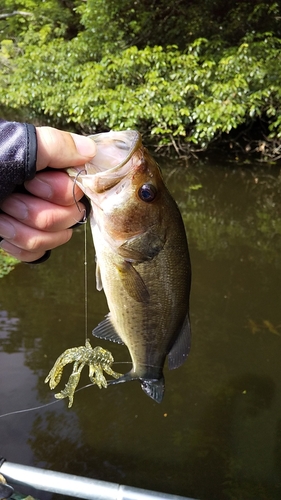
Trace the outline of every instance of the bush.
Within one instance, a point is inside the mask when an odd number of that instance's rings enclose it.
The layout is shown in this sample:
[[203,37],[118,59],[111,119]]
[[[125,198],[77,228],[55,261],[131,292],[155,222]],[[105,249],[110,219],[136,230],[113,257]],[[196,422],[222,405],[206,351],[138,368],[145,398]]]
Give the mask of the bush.
[[258,149],[262,153],[281,156],[281,63],[281,39],[271,33],[253,34],[244,37],[237,46],[230,46],[217,36],[211,39],[197,38],[183,50],[174,45],[166,47],[159,45],[142,47],[130,46],[124,49],[124,39],[113,42],[113,34],[102,50],[97,48],[97,34],[93,32],[91,40],[90,17],[85,17],[88,10],[81,6],[82,18],[86,27],[70,39],[67,35],[66,24],[69,15],[64,15],[65,21],[58,26],[59,16],[55,17],[52,24],[44,24],[38,18],[36,26],[22,33],[17,42],[10,38],[2,39],[0,57],[0,107],[4,110],[13,110],[16,115],[27,119],[62,127],[68,126],[76,131],[91,133],[102,130],[136,128],[155,137],[160,145],[179,144],[191,152],[203,150],[222,138],[232,143],[237,131],[259,127],[258,141],[252,146],[247,143],[247,149]]

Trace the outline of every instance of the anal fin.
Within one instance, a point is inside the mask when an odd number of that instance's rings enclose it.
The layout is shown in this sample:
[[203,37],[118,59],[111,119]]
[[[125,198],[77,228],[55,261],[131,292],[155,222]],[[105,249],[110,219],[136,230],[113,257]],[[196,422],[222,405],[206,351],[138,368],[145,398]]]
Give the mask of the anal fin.
[[101,276],[100,267],[98,262],[96,259],[96,288],[99,292],[100,291],[103,289],[102,279]]
[[111,321],[110,312],[105,318],[92,332],[93,335],[98,338],[111,341],[116,343],[123,344],[125,344],[124,343],[116,331]]

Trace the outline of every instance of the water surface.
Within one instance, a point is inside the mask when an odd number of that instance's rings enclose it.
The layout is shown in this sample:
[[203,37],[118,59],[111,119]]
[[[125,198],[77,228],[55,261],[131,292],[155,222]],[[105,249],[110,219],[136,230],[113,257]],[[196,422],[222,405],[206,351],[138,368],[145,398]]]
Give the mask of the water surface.
[[[66,399],[41,409],[0,418],[0,455],[11,461],[158,491],[182,495],[204,500],[247,499],[280,499],[281,491],[281,321],[280,295],[281,273],[281,179],[279,169],[222,162],[206,162],[187,167],[186,163],[173,160],[162,165],[165,178],[183,214],[189,241],[193,272],[191,315],[193,339],[191,354],[184,366],[174,371],[165,370],[166,392],[162,404],[158,405],[144,394],[138,382],[117,385],[101,391],[95,386],[82,390],[75,395],[73,408],[68,410]],[[50,261],[38,266],[19,264],[12,273],[0,280],[0,415],[55,401],[44,379],[55,360],[66,348],[84,344],[84,234],[82,229],[76,232],[70,243],[53,252]],[[89,332],[101,321],[108,310],[103,293],[95,291],[94,256],[88,231],[89,315],[88,320]],[[92,344],[109,348],[118,362],[129,362],[129,356],[126,347],[94,339]],[[88,385],[87,367],[78,386]],[[116,364],[115,370],[128,371],[127,364]],[[70,372],[66,370],[61,389]]]

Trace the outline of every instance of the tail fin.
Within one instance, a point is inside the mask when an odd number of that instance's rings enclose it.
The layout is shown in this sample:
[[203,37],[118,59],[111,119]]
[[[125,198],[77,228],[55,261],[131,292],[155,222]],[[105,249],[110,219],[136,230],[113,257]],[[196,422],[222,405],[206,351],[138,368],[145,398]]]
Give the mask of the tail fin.
[[140,380],[143,391],[150,397],[158,403],[161,403],[164,394],[165,386],[163,377],[159,379],[151,379],[141,378],[134,376],[133,372],[129,372],[117,379],[107,381],[107,385],[114,385],[125,382],[135,380]]

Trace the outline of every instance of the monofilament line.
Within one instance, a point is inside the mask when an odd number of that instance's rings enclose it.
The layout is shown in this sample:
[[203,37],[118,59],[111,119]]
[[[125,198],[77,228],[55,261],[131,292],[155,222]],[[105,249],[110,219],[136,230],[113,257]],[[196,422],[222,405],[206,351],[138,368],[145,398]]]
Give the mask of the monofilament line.
[[[87,264],[87,218],[86,211],[84,208],[84,216],[81,222],[84,226],[84,313],[85,319],[84,317],[85,323],[85,343],[88,338],[88,287]],[[82,170],[78,172],[74,180],[73,187],[73,197],[76,205],[79,211],[80,212],[81,212],[81,208],[80,208],[77,200],[76,199],[75,192],[75,188],[77,181],[79,175],[84,171],[87,173],[85,169],[82,169]]]
[[85,342],[88,338],[88,279],[87,258],[87,224],[85,220],[84,229],[84,304],[85,324]]

